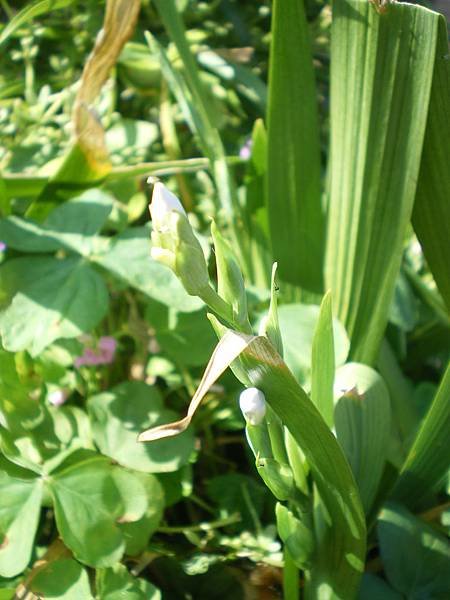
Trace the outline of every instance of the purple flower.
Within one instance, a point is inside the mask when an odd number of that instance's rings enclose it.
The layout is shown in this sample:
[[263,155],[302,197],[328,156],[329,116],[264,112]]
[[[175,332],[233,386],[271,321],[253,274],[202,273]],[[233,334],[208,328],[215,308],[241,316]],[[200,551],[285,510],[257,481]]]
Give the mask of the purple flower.
[[252,143],[252,139],[248,139],[245,143],[241,148],[239,154],[240,157],[245,160],[248,160],[251,156]]
[[92,345],[92,337],[88,336],[83,336],[82,341],[86,344],[91,344],[88,346],[86,345],[82,355],[74,359],[74,364],[77,369],[81,366],[89,366],[111,364],[114,360],[117,344],[115,337],[107,336],[101,337],[98,341],[97,345]]
[[0,242],[0,252],[4,252],[7,248],[7,246],[5,242],[1,241]]

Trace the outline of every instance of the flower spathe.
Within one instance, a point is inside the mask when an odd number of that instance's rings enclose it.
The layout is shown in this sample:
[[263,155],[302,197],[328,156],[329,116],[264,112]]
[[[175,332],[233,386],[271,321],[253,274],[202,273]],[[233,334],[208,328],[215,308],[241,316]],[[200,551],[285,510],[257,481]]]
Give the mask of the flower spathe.
[[243,391],[240,395],[239,402],[240,408],[247,423],[254,426],[259,425],[264,419],[266,412],[266,403],[264,393],[257,388],[252,387]]

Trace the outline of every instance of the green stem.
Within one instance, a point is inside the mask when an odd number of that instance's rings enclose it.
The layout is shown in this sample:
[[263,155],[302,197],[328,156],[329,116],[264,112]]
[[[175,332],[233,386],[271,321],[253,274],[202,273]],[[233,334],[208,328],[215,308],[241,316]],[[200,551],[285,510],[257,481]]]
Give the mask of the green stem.
[[286,547],[284,549],[284,558],[283,581],[283,600],[299,600],[299,593],[300,589],[299,584],[300,582],[299,571]]
[[211,285],[208,285],[203,288],[199,294],[199,296],[210,308],[216,315],[225,321],[234,329],[239,330],[241,329],[237,323],[234,320],[232,307],[220,297]]
[[214,521],[201,523],[197,525],[173,526],[159,526],[156,532],[170,534],[175,534],[189,532],[205,532],[224,527],[241,521],[241,516],[238,514],[233,514],[228,517]]
[[283,426],[280,420],[268,405],[267,407],[266,418],[272,449],[273,457],[280,463],[285,464],[289,464],[288,456],[286,450],[284,439]]

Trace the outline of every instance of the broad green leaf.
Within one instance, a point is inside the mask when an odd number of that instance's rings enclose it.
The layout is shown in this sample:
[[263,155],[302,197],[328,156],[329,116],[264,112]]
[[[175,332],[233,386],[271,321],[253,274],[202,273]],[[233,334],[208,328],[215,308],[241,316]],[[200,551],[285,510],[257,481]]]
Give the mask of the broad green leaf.
[[120,119],[106,132],[105,136],[106,144],[110,153],[112,164],[118,164],[123,163],[129,166],[134,163],[139,163],[145,160],[148,149],[153,142],[155,142],[158,136],[158,129],[155,124],[135,119]]
[[[279,322],[283,341],[284,357],[288,366],[301,384],[309,381],[311,373],[311,360],[314,336],[317,325],[319,321],[320,308],[314,305],[290,304],[280,306],[278,310]],[[334,319],[333,324],[334,348],[334,358],[336,366],[342,365],[346,360],[349,349],[349,341],[344,328],[340,322]]]
[[269,81],[267,198],[269,214],[269,222],[274,259],[278,262],[281,279],[314,291],[321,291],[323,286],[323,256],[325,223],[321,200],[319,136],[316,91],[309,32],[305,14],[304,0],[274,0],[273,7]]
[[24,571],[30,561],[34,544],[34,539],[38,525],[42,494],[42,481],[38,478],[20,478],[20,470],[16,476],[12,476],[2,469],[0,475],[0,576],[5,577],[13,577]]
[[4,28],[0,34],[0,45],[2,44],[10,37],[23,25],[35,18],[50,11],[64,8],[71,5],[75,0],[37,0],[29,3],[13,17],[9,23]]
[[329,427],[333,427],[333,414],[334,410],[333,395],[333,385],[335,373],[335,357],[332,313],[331,294],[327,293],[322,302],[312,342],[311,375],[311,400],[316,406]]
[[91,420],[94,439],[101,451],[124,466],[146,472],[158,473],[175,471],[188,462],[190,455],[194,449],[194,439],[191,431],[174,440],[163,440],[151,445],[138,443],[137,436],[141,430],[172,419],[176,416],[174,412],[164,407],[158,390],[141,382],[126,382],[109,391],[90,398],[88,402],[88,408]]
[[100,600],[161,600],[161,594],[159,590],[150,583],[140,578],[133,577],[127,570],[124,565],[118,564],[111,568],[103,569],[97,569],[96,574],[96,586]]
[[[159,525],[163,515],[165,504],[165,498],[163,489],[157,478],[151,474],[119,468],[115,470],[114,477],[123,498],[125,504],[129,504],[127,512],[121,519],[120,528],[124,536],[126,547],[125,551],[127,555],[136,556],[146,549],[150,537]],[[143,512],[139,515],[142,510],[140,506],[132,507],[136,499],[144,508]]]
[[196,366],[204,365],[213,351],[216,341],[214,332],[206,317],[205,310],[188,313],[182,313],[175,310],[167,310],[166,307],[157,308],[150,304],[147,313],[147,319],[155,330],[155,336],[161,351],[165,353],[177,364]]
[[171,270],[150,258],[150,232],[146,227],[128,229],[122,234],[111,239],[106,247],[91,259],[117,277],[155,300],[184,312],[191,312],[200,309],[203,303],[197,298],[189,296]]
[[350,357],[355,361],[372,364],[376,361],[387,320],[401,261],[404,239],[412,211],[425,131],[436,50],[439,15],[419,6],[395,2],[389,3],[383,11],[378,11],[373,3],[362,0],[335,0],[333,10],[331,53],[331,160],[327,250],[326,255],[326,287],[331,289],[337,315],[347,329],[352,343]]
[[[6,429],[0,425],[0,451],[8,461],[17,467],[20,467],[18,477],[28,479],[31,473],[39,475],[43,472],[41,466],[42,458],[33,446],[33,440],[25,436],[21,438],[15,437]],[[10,472],[11,466],[9,463],[8,467],[3,465],[7,472]],[[20,473],[21,469],[25,469],[25,473]],[[10,473],[14,476],[14,472]]]
[[395,504],[389,504],[381,512],[378,523],[378,534],[380,546],[380,551],[384,570],[392,586],[405,598],[433,598],[445,600],[450,594],[450,545],[447,539],[432,528],[400,506]]
[[449,273],[450,253],[450,204],[448,200],[450,196],[450,170],[448,166],[448,150],[450,146],[450,63],[448,59],[448,34],[445,20],[442,16],[439,21],[438,38],[427,126],[425,136],[412,222],[435,280],[449,311],[450,311],[450,277]]
[[421,499],[434,490],[444,477],[450,465],[450,456],[448,450],[448,439],[450,428],[450,362],[449,362],[432,404],[420,428],[400,473],[399,479],[394,490],[394,498],[412,507],[420,503]]
[[394,590],[382,579],[370,573],[364,573],[358,597],[358,600],[402,600],[403,597]]
[[26,587],[28,591],[36,596],[51,600],[93,600],[90,587],[88,574],[79,563],[72,559],[68,558],[62,558],[50,562],[36,572],[31,581]]
[[56,522],[61,538],[77,559],[90,566],[103,567],[111,566],[121,559],[125,549],[125,541],[119,525],[121,517],[127,512],[113,475],[113,467],[109,459],[93,453],[89,456],[84,453],[84,459],[78,463],[73,456],[59,467],[47,480],[53,500]]
[[286,507],[277,502],[276,508],[277,528],[279,536],[289,551],[290,555],[298,568],[303,569],[311,567],[311,561],[314,549],[314,537],[312,531]]
[[375,498],[384,467],[388,448],[388,444],[391,428],[391,413],[389,395],[386,385],[378,373],[365,365],[354,363],[348,363],[337,370],[334,384],[336,401],[334,416],[337,438],[348,460],[359,488],[361,500],[366,513],[368,514]]
[[82,255],[89,255],[93,250],[93,238],[100,230],[106,221],[112,209],[112,197],[98,189],[92,189],[54,209],[42,225],[27,219],[11,217],[0,221],[0,238],[11,247],[24,252],[53,252],[59,249],[64,248]]
[[106,312],[108,305],[108,294],[102,279],[83,259],[73,257],[61,259],[46,257],[24,257],[8,261],[0,267],[2,286],[0,301],[0,330],[4,348],[11,352],[27,349],[32,356],[36,356],[53,341],[60,338],[72,338],[92,329],[99,322]]

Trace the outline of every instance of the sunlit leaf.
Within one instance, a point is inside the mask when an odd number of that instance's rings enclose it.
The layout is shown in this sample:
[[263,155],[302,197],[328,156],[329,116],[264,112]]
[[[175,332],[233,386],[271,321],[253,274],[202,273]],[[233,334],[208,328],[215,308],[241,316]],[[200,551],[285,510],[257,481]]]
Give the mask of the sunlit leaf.
[[389,3],[382,12],[374,4],[363,0],[335,0],[333,10],[331,58],[331,160],[326,271],[326,286],[332,290],[336,313],[346,327],[352,343],[351,356],[353,360],[373,364],[377,358],[400,265],[406,229],[411,217],[424,139],[436,51],[439,15],[421,7],[402,3]]

